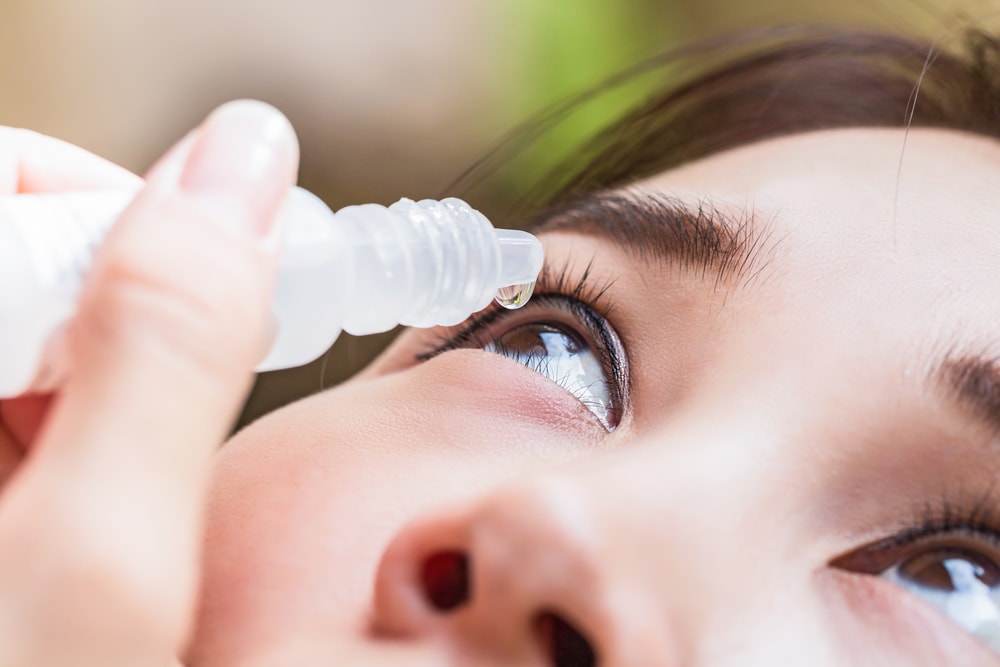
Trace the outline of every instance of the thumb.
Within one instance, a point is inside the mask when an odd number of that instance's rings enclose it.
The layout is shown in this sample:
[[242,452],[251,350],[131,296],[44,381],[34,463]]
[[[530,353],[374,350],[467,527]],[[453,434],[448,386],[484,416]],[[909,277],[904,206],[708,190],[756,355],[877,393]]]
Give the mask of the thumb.
[[[294,135],[285,117],[262,103],[236,102],[218,109],[152,171],[147,185],[111,231],[97,258],[67,339],[74,365],[28,464],[6,492],[0,522],[0,552],[6,553],[0,573],[0,593],[24,595],[37,617],[24,621],[42,645],[61,652],[37,664],[60,664],[59,656],[95,656],[93,664],[126,664],[131,656],[114,653],[116,646],[172,651],[183,638],[192,608],[196,581],[201,509],[210,453],[222,442],[249,386],[253,366],[263,355],[269,326],[268,303],[275,262],[273,242],[265,241],[276,212],[295,179],[298,153]],[[48,615],[75,623],[58,623],[59,637],[37,637]]]
[[[119,433],[134,436],[134,442],[150,442],[149,419],[168,417],[172,434],[189,424],[197,441],[216,444],[226,433],[252,377],[252,369],[266,351],[270,333],[269,303],[276,261],[270,226],[296,177],[298,153],[293,130],[283,115],[263,103],[244,101],[223,105],[152,170],[146,187],[120,219],[96,261],[91,281],[85,288],[78,317],[70,334],[74,367],[54,417],[65,411],[78,434],[80,423],[95,423],[106,442],[121,440]],[[197,450],[195,446],[173,442],[164,445],[168,451]],[[72,438],[54,438],[54,447]],[[144,405],[149,413],[133,412]],[[71,410],[79,401],[80,413]]]

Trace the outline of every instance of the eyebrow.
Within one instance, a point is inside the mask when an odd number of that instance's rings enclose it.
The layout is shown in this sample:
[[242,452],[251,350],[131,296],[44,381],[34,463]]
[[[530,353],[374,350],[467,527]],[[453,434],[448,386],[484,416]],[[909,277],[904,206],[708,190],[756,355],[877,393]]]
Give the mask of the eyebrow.
[[938,366],[936,371],[939,381],[961,406],[965,406],[975,416],[992,429],[995,433],[1000,434],[1000,361],[982,356],[969,355],[947,358]]
[[668,263],[677,263],[706,277],[714,270],[716,285],[733,280],[749,282],[763,269],[761,257],[774,251],[770,231],[748,209],[738,213],[723,210],[709,200],[703,199],[692,205],[677,198],[660,193],[623,191],[599,193],[561,203],[542,212],[528,228],[534,233],[567,231],[600,237],[627,249],[645,261],[656,260]]

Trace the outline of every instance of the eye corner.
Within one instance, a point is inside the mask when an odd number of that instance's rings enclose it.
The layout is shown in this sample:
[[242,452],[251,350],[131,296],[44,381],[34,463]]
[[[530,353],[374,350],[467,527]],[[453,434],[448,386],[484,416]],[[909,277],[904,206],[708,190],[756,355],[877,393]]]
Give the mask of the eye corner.
[[832,571],[857,575],[877,576],[882,570],[878,561],[873,555],[872,548],[877,548],[876,545],[866,545],[852,550],[835,557],[828,562],[827,567]]

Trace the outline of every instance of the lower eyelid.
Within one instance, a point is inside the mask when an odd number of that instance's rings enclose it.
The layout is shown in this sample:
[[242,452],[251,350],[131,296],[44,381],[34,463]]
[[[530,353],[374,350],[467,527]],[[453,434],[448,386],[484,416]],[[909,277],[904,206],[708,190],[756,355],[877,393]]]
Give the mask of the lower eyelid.
[[[986,644],[957,626],[936,609],[905,590],[877,576],[832,568],[825,568],[817,574],[817,584],[831,614],[832,628],[840,634],[843,645],[857,647],[859,659],[871,659],[872,655],[885,656],[886,665],[893,658],[909,659],[903,664],[1000,667],[1000,658]],[[871,664],[883,664],[877,660]]]
[[[527,322],[506,327],[503,334],[491,333],[491,338],[482,348],[492,352],[513,359],[555,382],[584,402],[595,401],[600,404],[600,412],[610,419],[617,415],[619,402],[615,374],[608,368],[614,364],[608,358],[608,352],[594,340],[595,332],[581,333],[579,324],[567,325],[560,322],[533,319]],[[614,428],[615,422],[609,428]]]
[[[477,404],[486,403],[492,413],[508,413],[512,419],[534,421],[549,427],[555,427],[561,432],[596,443],[607,432],[592,412],[562,387],[513,360],[480,349],[461,349],[431,359],[423,365],[435,366],[442,364],[448,366],[447,376],[463,388],[458,399],[473,401]],[[470,392],[470,385],[474,385],[475,392]]]
[[564,415],[576,421],[583,419],[597,426],[604,432],[614,429],[615,423],[609,430],[608,425],[601,422],[597,415],[576,396],[556,381],[526,366],[518,361],[505,356],[483,350],[485,354],[491,355],[506,364],[512,364],[517,367],[518,373],[526,375],[524,382],[520,387],[523,391],[523,396],[529,400],[538,401],[542,400],[551,405],[557,405]]

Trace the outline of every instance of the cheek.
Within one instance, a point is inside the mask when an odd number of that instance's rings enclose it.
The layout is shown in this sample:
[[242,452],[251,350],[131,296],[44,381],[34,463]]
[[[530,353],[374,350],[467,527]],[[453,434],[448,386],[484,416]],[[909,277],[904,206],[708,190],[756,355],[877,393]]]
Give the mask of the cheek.
[[323,636],[360,628],[367,616],[375,570],[385,546],[403,523],[422,512],[490,489],[524,472],[574,459],[607,436],[588,410],[555,384],[506,359],[480,352],[460,350],[398,374],[353,382],[280,410],[243,430],[222,450],[213,481],[206,536],[203,598],[193,659],[202,660],[197,651],[251,651],[275,641],[306,635]]

